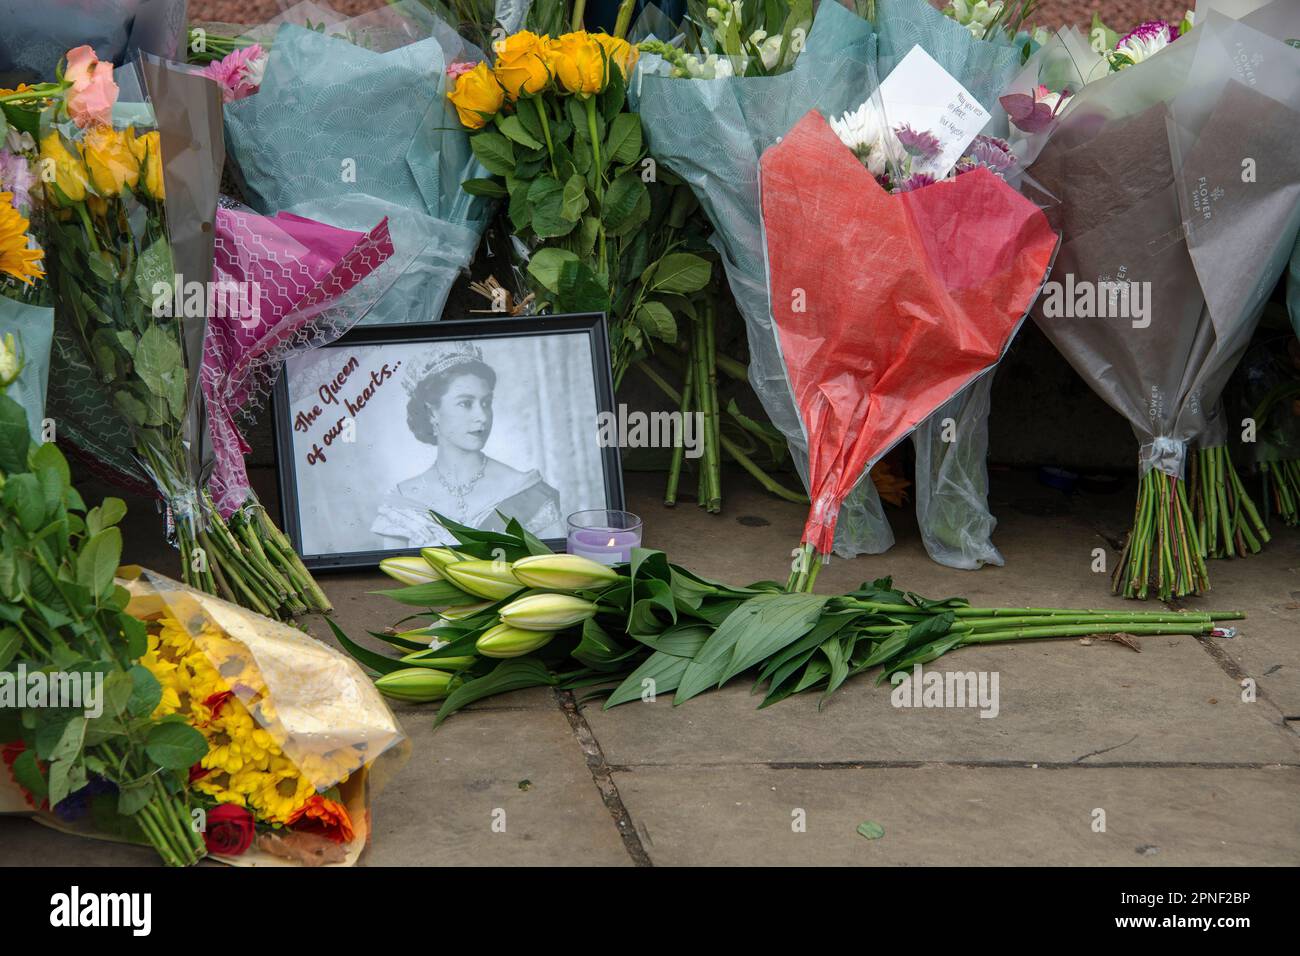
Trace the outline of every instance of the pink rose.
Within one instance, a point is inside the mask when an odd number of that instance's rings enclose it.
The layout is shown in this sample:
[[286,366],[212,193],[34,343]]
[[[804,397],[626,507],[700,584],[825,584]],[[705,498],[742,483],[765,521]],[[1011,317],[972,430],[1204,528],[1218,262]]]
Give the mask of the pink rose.
[[67,95],[67,112],[79,128],[84,128],[93,124],[110,125],[112,109],[118,95],[118,88],[113,79],[113,68],[111,64],[99,60],[91,47],[83,45],[69,51],[66,56],[67,66],[63,78],[72,84]]

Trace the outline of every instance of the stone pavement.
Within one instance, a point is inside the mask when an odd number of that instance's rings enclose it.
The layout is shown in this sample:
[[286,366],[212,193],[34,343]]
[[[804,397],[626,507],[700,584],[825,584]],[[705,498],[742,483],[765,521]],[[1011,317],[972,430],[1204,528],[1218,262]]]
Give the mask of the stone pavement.
[[[1018,864],[1079,865],[1297,865],[1300,852],[1300,531],[1280,529],[1264,555],[1212,564],[1213,593],[1186,606],[1243,609],[1249,614],[1235,638],[1147,637],[1138,653],[1116,642],[1063,640],[964,649],[944,658],[939,669],[998,673],[1000,713],[985,720],[973,709],[896,709],[870,676],[853,678],[819,710],[817,694],[791,699],[759,712],[743,680],[674,708],[669,698],[612,709],[546,689],[525,690],[476,704],[432,731],[432,707],[395,708],[413,743],[410,760],[377,797],[367,865]],[[1007,566],[961,573],[930,562],[907,510],[888,509],[899,543],[886,555],[832,561],[819,578],[818,591],[839,591],[888,573],[906,588],[930,596],[963,595],[976,604],[1116,607],[1103,576],[1091,573],[1092,548],[1106,548],[1110,559],[1127,526],[1133,492],[1070,499],[1037,485],[1029,475],[994,474],[993,504]],[[784,576],[801,527],[802,509],[768,497],[739,473],[726,475],[726,512],[713,517],[688,504],[666,511],[659,502],[661,475],[629,474],[629,507],[645,517],[648,543],[703,575],[739,582]],[[152,864],[151,852],[66,838],[22,819],[0,819],[0,864]],[[324,576],[343,631],[357,638],[402,616],[396,605],[367,593],[385,584],[377,573]],[[132,501],[127,558],[174,573],[175,558],[157,546],[161,521],[147,502]],[[884,837],[867,841],[855,829],[868,819],[883,826]],[[1258,699],[1244,703],[1240,680],[1255,680]],[[324,621],[312,620],[311,632],[328,641]]]

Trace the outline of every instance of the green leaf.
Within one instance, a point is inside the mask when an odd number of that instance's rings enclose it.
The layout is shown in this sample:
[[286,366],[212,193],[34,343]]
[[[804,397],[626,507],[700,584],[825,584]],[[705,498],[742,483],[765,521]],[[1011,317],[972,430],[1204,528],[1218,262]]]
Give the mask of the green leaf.
[[[690,663],[690,659],[661,652],[654,652],[616,688],[603,705],[606,710],[621,704],[640,699],[646,690],[652,690],[655,695],[676,690]],[[653,681],[649,688],[645,686],[646,680]]]
[[27,470],[27,460],[30,441],[29,427],[26,414],[22,406],[6,395],[0,394],[0,471],[10,476]]
[[154,725],[145,742],[145,752],[152,761],[162,768],[176,771],[187,770],[204,757],[208,751],[207,741],[199,731],[183,723],[169,722]]
[[[602,220],[608,232],[612,235],[624,235],[645,221],[649,213],[649,195],[644,184],[639,177],[631,173],[624,173],[615,178],[605,195],[602,211]],[[641,211],[642,203],[645,208]]]
[[885,831],[881,825],[874,821],[865,821],[856,828],[856,832],[867,839],[871,840],[875,840],[883,837]]
[[153,394],[165,398],[171,387],[170,382],[178,371],[183,377],[184,371],[184,358],[176,335],[169,334],[161,324],[151,324],[140,337],[134,360],[135,372]]
[[47,798],[49,792],[47,783],[39,768],[35,752],[27,748],[20,754],[13,764],[12,771],[15,781],[25,790],[32,795],[38,805]]
[[387,674],[409,666],[396,659],[390,658],[370,650],[352,641],[331,618],[326,618],[326,622],[330,627],[336,638],[346,651],[361,664],[380,674]]
[[653,300],[647,300],[642,303],[638,309],[635,317],[637,322],[649,335],[666,342],[674,342],[677,338],[677,324],[670,310],[663,303]]
[[124,816],[131,816],[137,813],[147,805],[154,794],[154,790],[150,783],[149,777],[120,786],[117,812]]
[[719,629],[725,628],[736,618],[734,626],[742,628],[742,632],[734,647],[732,659],[719,681],[719,686],[737,674],[761,662],[807,633],[819,622],[827,597],[810,594],[779,594],[752,598],[749,603],[758,604],[752,619],[748,624],[743,617],[730,616]]
[[136,263],[135,283],[137,294],[150,308],[155,300],[154,287],[160,283],[168,287],[164,297],[169,303],[174,297],[175,271],[171,251],[166,239],[161,237],[154,240],[140,255]]
[[77,581],[89,590],[91,594],[97,598],[105,595],[112,586],[115,573],[121,559],[122,541],[120,529],[111,526],[99,532],[86,541],[77,559]]
[[540,149],[545,145],[530,134],[521,121],[518,115],[512,115],[500,120],[497,125],[501,132],[512,141],[532,149]]
[[34,532],[40,529],[44,523],[46,511],[44,495],[37,477],[32,473],[11,474],[4,487],[3,502],[8,509],[17,519],[20,526],[27,532]]
[[132,684],[132,690],[125,709],[132,717],[146,717],[152,714],[161,701],[163,692],[161,685],[153,674],[144,666],[136,664],[128,671]]
[[68,462],[54,443],[47,443],[39,446],[32,455],[32,467],[40,482],[45,498],[47,513],[52,512],[63,502],[65,490],[72,484]]
[[463,190],[469,195],[496,198],[504,198],[509,194],[505,185],[492,179],[484,178],[473,178],[464,181],[461,185]]
[[560,269],[565,262],[579,262],[578,256],[569,250],[556,247],[544,247],[536,252],[528,264],[527,271],[542,287],[553,293],[558,292]]
[[679,293],[691,293],[704,288],[709,282],[712,270],[709,261],[690,253],[670,253],[662,258],[655,270],[651,282],[651,290],[656,291]]
[[586,183],[583,177],[575,173],[565,183],[563,188],[561,214],[564,219],[576,222],[588,208],[589,202],[586,191]]
[[481,164],[491,173],[503,176],[515,173],[516,162],[512,145],[505,135],[493,132],[484,132],[470,136],[470,143],[472,151]]
[[399,588],[379,590],[368,593],[383,595],[406,605],[425,608],[439,606],[463,606],[482,602],[480,598],[467,594],[449,581],[436,580],[427,583]]
[[609,136],[605,148],[605,155],[609,161],[624,165],[634,162],[641,155],[642,145],[642,131],[639,116],[631,113],[619,113],[611,123]]
[[608,289],[585,263],[573,261],[562,262],[558,280],[557,299],[557,307],[563,312],[608,312],[610,306]]
[[74,758],[80,752],[85,734],[87,722],[84,716],[71,714],[67,712],[47,712],[40,716],[35,738],[35,750],[38,758],[47,762],[62,759],[66,760]]
[[526,656],[503,661],[486,675],[461,685],[444,700],[434,721],[435,728],[456,711],[480,699],[514,690],[537,686],[553,686],[557,680],[539,660]]
[[0,631],[0,669],[7,667],[22,646],[23,640],[21,633],[13,627],[7,627]]

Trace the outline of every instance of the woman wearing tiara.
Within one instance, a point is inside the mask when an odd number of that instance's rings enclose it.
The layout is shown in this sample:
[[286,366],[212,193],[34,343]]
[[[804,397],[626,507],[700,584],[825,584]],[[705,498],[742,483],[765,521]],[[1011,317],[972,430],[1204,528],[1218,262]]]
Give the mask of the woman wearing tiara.
[[382,500],[370,530],[384,537],[389,547],[400,548],[431,546],[453,542],[453,538],[430,514],[431,509],[462,524],[485,530],[503,530],[504,524],[498,513],[517,518],[525,528],[542,539],[565,536],[558,492],[544,481],[537,470],[520,471],[483,453],[493,425],[492,399],[497,376],[473,343],[456,343],[434,347],[409,366],[403,384],[407,394],[407,424],[415,438],[438,449],[433,466],[403,481]]

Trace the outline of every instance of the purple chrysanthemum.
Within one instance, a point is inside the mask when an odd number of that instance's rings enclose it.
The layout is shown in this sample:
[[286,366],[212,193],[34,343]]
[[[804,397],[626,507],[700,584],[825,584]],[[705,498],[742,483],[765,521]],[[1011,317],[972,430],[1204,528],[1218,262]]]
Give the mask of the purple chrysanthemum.
[[900,183],[897,190],[899,192],[907,192],[925,187],[933,184],[937,181],[935,177],[929,174],[923,173],[913,173]]
[[913,130],[908,124],[896,128],[895,133],[900,143],[909,154],[927,159],[933,158],[941,153],[942,148],[939,139],[928,131],[921,131]]
[[955,173],[962,174],[980,167],[987,168],[1001,177],[1019,163],[1008,142],[999,138],[981,135],[976,137],[970,148],[955,167]]
[[1164,20],[1157,19],[1143,22],[1119,39],[1116,45],[1115,52],[1133,64],[1143,61],[1153,55],[1178,38],[1179,34],[1177,26]]

